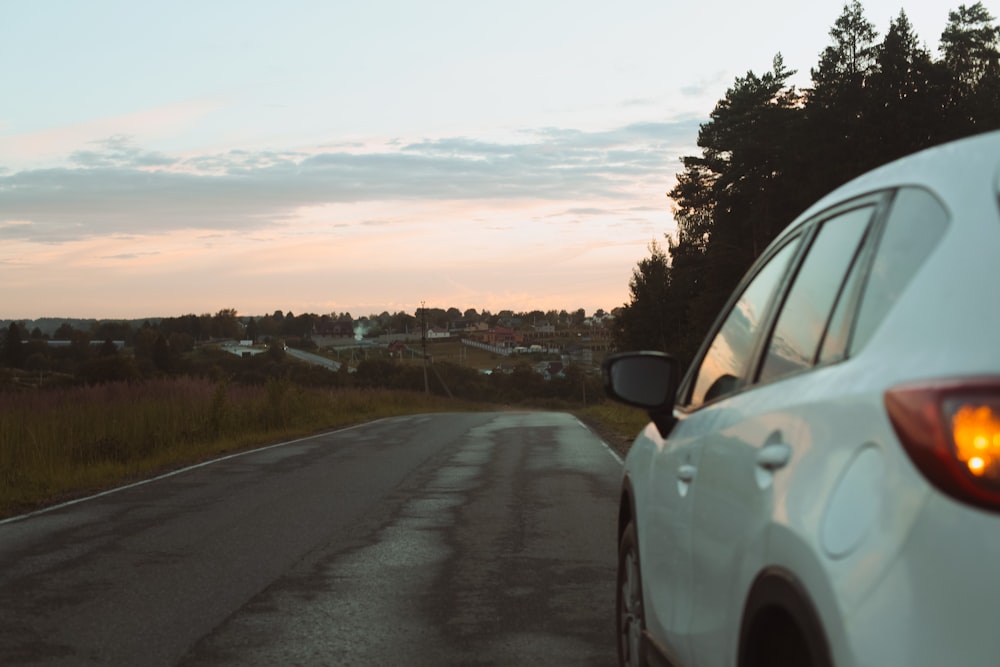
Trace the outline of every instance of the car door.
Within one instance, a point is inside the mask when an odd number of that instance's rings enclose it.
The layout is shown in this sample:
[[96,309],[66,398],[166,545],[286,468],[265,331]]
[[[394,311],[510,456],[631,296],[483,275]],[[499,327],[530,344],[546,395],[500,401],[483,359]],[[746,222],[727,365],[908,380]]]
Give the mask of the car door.
[[[774,493],[774,477],[793,473],[810,444],[807,433],[785,408],[807,392],[807,372],[812,368],[852,265],[857,261],[862,242],[877,209],[877,199],[869,199],[804,225],[805,251],[794,272],[781,281],[780,299],[772,299],[772,311],[761,315],[746,372],[749,379],[734,394],[693,413],[691,419],[710,420],[703,433],[699,461],[692,490],[692,611],[690,633],[695,665],[731,664],[735,659],[741,617],[747,590],[766,560],[768,528],[774,515],[784,512],[787,499]],[[797,373],[802,374],[798,386],[773,382]],[[763,356],[765,360],[761,365],[753,362]]]
[[681,417],[665,442],[647,428],[647,437],[657,439],[648,468],[648,501],[642,504],[647,508],[644,524],[640,529],[645,547],[640,554],[646,591],[647,624],[649,630],[679,664],[692,664],[690,650],[691,621],[697,593],[693,588],[692,533],[692,488],[698,484],[699,455],[706,437],[714,432],[725,405],[719,398],[741,386],[751,365],[753,345],[764,314],[799,246],[799,237],[793,237],[771,256],[742,292],[705,354],[693,379],[697,405],[713,403]]

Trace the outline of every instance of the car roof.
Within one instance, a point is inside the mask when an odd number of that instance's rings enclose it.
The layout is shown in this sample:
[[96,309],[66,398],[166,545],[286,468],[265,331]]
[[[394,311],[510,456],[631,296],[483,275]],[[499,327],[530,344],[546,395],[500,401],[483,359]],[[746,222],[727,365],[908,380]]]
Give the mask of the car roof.
[[917,186],[926,188],[938,196],[948,208],[961,207],[966,204],[979,206],[987,196],[996,205],[1000,182],[1000,130],[977,135],[922,150],[874,169],[842,185],[820,199],[798,216],[779,237],[783,237],[823,210],[857,197],[882,190],[903,186]]

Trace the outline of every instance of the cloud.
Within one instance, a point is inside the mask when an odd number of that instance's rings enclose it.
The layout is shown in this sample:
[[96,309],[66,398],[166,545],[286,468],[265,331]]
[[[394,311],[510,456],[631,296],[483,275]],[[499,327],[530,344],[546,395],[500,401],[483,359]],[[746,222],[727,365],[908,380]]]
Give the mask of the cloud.
[[0,173],[0,238],[55,243],[114,234],[157,234],[183,229],[211,231],[258,230],[286,223],[301,208],[340,203],[401,201],[516,200],[580,201],[629,199],[628,189],[651,178],[662,181],[654,186],[664,190],[682,151],[688,150],[698,132],[696,119],[680,121],[639,123],[599,132],[552,128],[522,132],[517,141],[493,142],[456,137],[386,144],[375,150],[343,146],[291,151],[234,151],[198,156],[171,156],[141,149],[127,136],[115,135],[70,154],[68,166]]
[[687,97],[694,97],[717,96],[720,89],[725,90],[728,77],[728,73],[722,70],[718,70],[694,83],[680,88],[680,92]]
[[124,253],[112,255],[107,255],[101,256],[101,259],[114,260],[131,260],[158,255],[161,253],[155,252],[137,252],[135,253]]
[[578,208],[572,208],[566,211],[567,214],[576,215],[606,215],[610,212],[606,209],[591,207],[580,207]]
[[154,167],[163,167],[173,165],[175,161],[161,154],[144,151],[131,145],[131,138],[126,135],[116,135],[100,141],[90,142],[102,148],[100,150],[83,150],[72,153],[69,158],[71,162],[83,167],[93,168],[110,167],[133,167],[137,168]]

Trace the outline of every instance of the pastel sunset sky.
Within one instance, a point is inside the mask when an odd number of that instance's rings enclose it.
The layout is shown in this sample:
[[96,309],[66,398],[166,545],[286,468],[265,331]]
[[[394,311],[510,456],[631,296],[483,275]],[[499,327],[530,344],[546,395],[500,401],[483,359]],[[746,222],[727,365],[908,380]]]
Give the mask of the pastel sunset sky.
[[[802,87],[830,39],[829,30],[844,6],[841,0],[625,0],[619,1],[493,0],[305,0],[261,1],[0,0],[0,320],[51,317],[135,318],[207,313],[234,307],[240,314],[349,312],[355,316],[429,306],[504,310],[610,310],[627,301],[629,276],[650,242],[673,230],[669,191],[684,155],[697,154],[697,130],[737,75],[766,72],[779,51]],[[881,36],[902,8],[934,56],[952,4],[932,0],[868,0],[862,4]],[[996,17],[1000,0],[983,3]]]

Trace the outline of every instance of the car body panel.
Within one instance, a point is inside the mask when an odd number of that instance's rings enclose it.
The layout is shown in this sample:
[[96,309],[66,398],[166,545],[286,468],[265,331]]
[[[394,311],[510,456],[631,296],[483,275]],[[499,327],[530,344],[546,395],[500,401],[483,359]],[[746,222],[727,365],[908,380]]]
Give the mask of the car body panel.
[[[630,486],[634,489],[637,525],[648,529],[639,539],[641,566],[644,574],[643,589],[647,628],[655,628],[653,635],[659,642],[670,647],[674,658],[684,664],[690,661],[686,639],[691,611],[691,549],[690,502],[677,475],[681,466],[696,463],[696,453],[690,446],[690,440],[677,432],[683,428],[676,428],[670,441],[664,439],[654,424],[650,423],[632,446],[625,471],[632,479]],[[658,583],[653,587],[645,586],[645,577]]]
[[[917,188],[932,194],[948,218],[898,292],[888,295],[869,334],[853,342],[847,358],[758,384],[755,379],[780,299],[770,304],[745,385],[719,399],[686,408],[698,361],[708,348],[709,336],[678,391],[677,423],[666,439],[652,423],[637,439],[624,464],[635,506],[649,633],[683,666],[735,665],[738,661],[745,609],[762,576],[776,572],[789,579],[815,614],[834,665],[994,665],[1000,652],[1000,634],[993,630],[1000,606],[995,595],[995,555],[1000,552],[1000,511],[985,511],[952,499],[927,481],[900,443],[884,407],[885,391],[912,381],[1000,376],[1000,293],[996,267],[1000,266],[1000,135],[999,131],[932,149],[866,174],[818,201],[777,236],[764,257],[796,234],[812,240],[807,230],[828,212],[866,197],[877,205],[871,235],[865,237],[864,262],[878,256],[887,214],[897,233],[898,252],[908,252],[905,226],[890,216],[903,210],[898,188]],[[914,222],[913,246],[928,241]],[[742,287],[737,290],[713,329],[717,330]],[[865,273],[858,289],[881,276]]]

